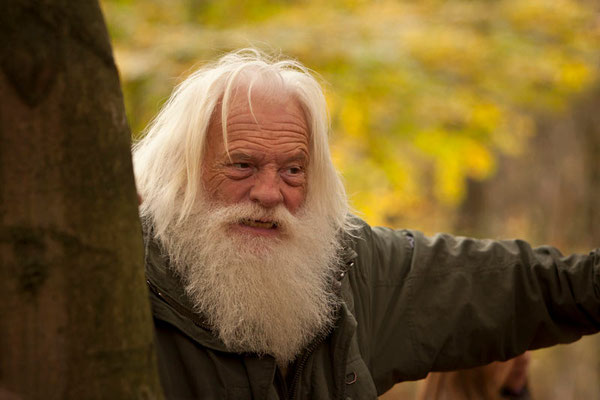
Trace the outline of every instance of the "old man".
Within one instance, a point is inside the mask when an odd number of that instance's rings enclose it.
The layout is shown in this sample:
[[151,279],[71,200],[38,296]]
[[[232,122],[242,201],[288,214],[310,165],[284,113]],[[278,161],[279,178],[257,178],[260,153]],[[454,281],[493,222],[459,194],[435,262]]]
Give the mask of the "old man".
[[297,62],[273,60],[251,49],[230,54],[194,73],[179,86],[133,150],[136,179],[143,202],[140,209],[145,231],[147,279],[150,286],[161,380],[168,399],[356,399],[375,398],[398,381],[423,378],[428,372],[464,368],[513,357],[527,350],[575,340],[600,328],[600,254],[563,256],[552,247],[531,248],[526,242],[478,240],[441,235],[429,238],[415,231],[371,227],[351,214],[343,186],[331,160],[328,145],[328,118],[322,89],[306,68]]

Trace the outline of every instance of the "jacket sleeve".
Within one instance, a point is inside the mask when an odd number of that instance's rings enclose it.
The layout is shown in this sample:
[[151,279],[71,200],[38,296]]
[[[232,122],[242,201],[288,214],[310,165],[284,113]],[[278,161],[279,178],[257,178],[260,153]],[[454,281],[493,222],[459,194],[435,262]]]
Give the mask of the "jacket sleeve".
[[367,343],[362,350],[369,355],[370,367],[378,390],[383,391],[398,381],[423,378],[429,371],[440,371],[472,367],[496,360],[507,360],[527,350],[575,341],[582,336],[600,330],[600,256],[597,250],[587,255],[564,256],[555,248],[546,246],[535,248],[520,240],[500,241],[472,239],[441,234],[430,238],[418,232],[365,227],[364,237],[357,242],[358,252],[366,255],[357,259],[357,273],[354,284],[361,291],[354,303],[360,328],[361,318],[366,324],[357,331]]

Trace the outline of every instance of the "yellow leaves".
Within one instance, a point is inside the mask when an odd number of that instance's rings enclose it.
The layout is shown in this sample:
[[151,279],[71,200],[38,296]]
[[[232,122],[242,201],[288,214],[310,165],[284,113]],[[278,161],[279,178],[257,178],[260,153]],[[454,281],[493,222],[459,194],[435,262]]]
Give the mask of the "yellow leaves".
[[465,140],[461,149],[463,156],[462,160],[464,163],[464,171],[466,171],[466,175],[476,179],[481,180],[488,178],[494,171],[495,167],[495,159],[489,150],[480,143],[473,140]]
[[460,164],[456,158],[448,157],[444,157],[435,163],[435,168],[434,193],[436,197],[442,204],[454,206],[460,203],[464,196],[465,188],[464,178]]
[[418,209],[423,200],[423,187],[419,170],[416,166],[417,161],[401,148],[386,146],[379,146],[379,157],[375,157],[366,153],[367,149],[360,140],[344,138],[344,140],[335,142],[332,147],[332,157],[337,168],[343,172],[343,176],[352,206],[371,224],[380,225],[390,225],[398,218],[409,210],[418,214]]
[[208,1],[189,1],[187,9],[188,19],[194,20],[204,25],[209,25],[215,27],[223,27],[242,24],[251,24],[267,20],[274,17],[285,9],[283,2],[264,0],[247,0],[243,1],[237,0],[210,0]]
[[349,97],[344,102],[340,112],[341,125],[345,133],[349,136],[354,138],[365,137],[368,133],[368,126],[367,128],[368,118],[367,113],[368,109],[355,97]]
[[472,105],[469,123],[478,129],[480,129],[486,132],[492,132],[497,129],[502,119],[502,113],[499,107],[492,103],[482,102],[481,101]]
[[[451,210],[459,205],[465,195],[465,179],[486,179],[495,172],[497,155],[519,155],[535,130],[535,115],[559,112],[572,98],[598,82],[600,59],[600,24],[593,3],[570,0],[500,0],[496,1],[386,0],[305,0],[298,2],[263,0],[207,0],[203,1],[159,0],[138,3],[127,0],[102,0],[115,45],[117,62],[124,78],[124,92],[133,131],[140,131],[170,92],[177,77],[197,64],[239,47],[254,46],[295,57],[330,81],[326,87],[335,138],[334,157],[345,177],[354,204],[373,223],[397,224],[428,219],[439,208]],[[414,219],[407,218],[407,208]]]
[[512,22],[517,28],[530,32],[552,36],[570,36],[576,33],[573,28],[584,23],[592,17],[592,14],[586,13],[582,7],[582,3],[574,0],[529,0],[525,1],[521,0],[511,0],[509,1],[504,1],[502,8],[508,20]]
[[583,89],[585,85],[589,84],[592,79],[592,72],[588,66],[580,62],[566,62],[560,66],[557,78],[558,83],[566,88],[570,91],[579,91]]
[[413,144],[432,159],[434,171],[434,192],[437,199],[442,203],[448,205],[457,205],[464,198],[465,190],[465,178],[469,177],[481,180],[490,176],[495,171],[495,159],[490,150],[481,143],[470,137],[455,133],[439,130],[419,132],[416,136]]
[[472,30],[464,27],[443,24],[439,26],[418,25],[413,29],[408,31],[404,37],[405,42],[409,49],[411,55],[421,62],[424,67],[456,74],[464,78],[468,78],[479,71],[484,64],[489,48],[480,36],[474,35]]

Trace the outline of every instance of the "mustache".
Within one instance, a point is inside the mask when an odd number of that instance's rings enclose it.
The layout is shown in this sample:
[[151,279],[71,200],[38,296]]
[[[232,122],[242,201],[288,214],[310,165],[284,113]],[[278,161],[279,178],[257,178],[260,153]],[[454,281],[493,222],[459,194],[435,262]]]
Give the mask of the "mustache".
[[299,222],[300,218],[291,214],[283,205],[267,209],[255,203],[249,202],[229,205],[210,206],[207,214],[205,210],[201,213],[206,213],[213,221],[217,221],[218,224],[224,227],[230,226],[236,224],[257,224],[266,227],[275,228],[283,233],[289,233],[293,231],[292,227]]

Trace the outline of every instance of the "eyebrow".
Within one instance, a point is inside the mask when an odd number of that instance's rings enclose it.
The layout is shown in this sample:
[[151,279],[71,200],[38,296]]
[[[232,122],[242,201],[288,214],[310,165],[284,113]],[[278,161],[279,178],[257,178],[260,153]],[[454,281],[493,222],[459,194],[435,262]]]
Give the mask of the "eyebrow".
[[[232,162],[234,160],[239,161],[253,161],[257,158],[253,156],[244,152],[238,151],[234,151],[229,154],[229,158]],[[308,157],[304,152],[299,151],[294,154],[286,158],[283,158],[282,161],[284,163],[288,163],[298,161],[303,163],[307,163]]]
[[304,152],[299,152],[289,157],[284,159],[284,163],[287,163],[295,161],[299,161],[305,163],[307,162],[307,157]]
[[230,160],[236,159],[237,160],[246,161],[250,161],[254,159],[254,157],[246,153],[241,152],[237,151],[233,151],[235,152],[231,152],[229,155]]

